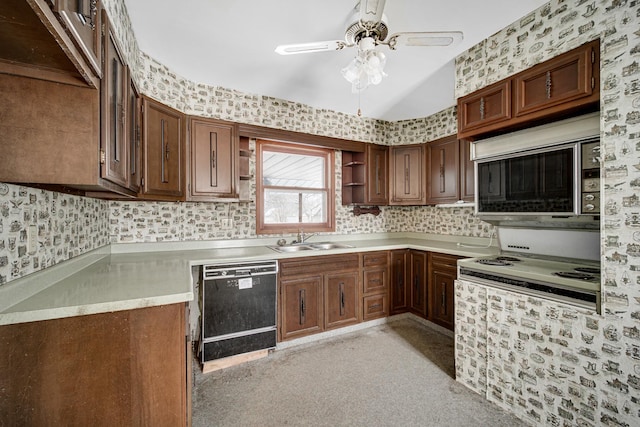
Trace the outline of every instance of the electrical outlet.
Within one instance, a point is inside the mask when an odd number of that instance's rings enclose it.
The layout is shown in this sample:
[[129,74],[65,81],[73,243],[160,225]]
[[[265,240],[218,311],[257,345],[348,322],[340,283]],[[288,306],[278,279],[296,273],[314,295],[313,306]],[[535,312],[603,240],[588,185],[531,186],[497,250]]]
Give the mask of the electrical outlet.
[[38,248],[37,233],[37,225],[29,225],[27,229],[27,250],[28,254],[32,255],[36,253]]
[[221,220],[221,228],[225,230],[229,230],[233,228],[233,220],[230,218],[225,218]]

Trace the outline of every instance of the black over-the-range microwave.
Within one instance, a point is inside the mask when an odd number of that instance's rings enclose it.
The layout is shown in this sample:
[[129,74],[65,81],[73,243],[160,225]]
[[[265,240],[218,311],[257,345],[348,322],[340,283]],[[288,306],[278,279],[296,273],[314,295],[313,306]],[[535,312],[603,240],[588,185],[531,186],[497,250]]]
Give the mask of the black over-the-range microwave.
[[475,164],[476,212],[480,216],[505,215],[548,215],[559,216],[600,215],[600,152],[599,115],[591,114],[484,140],[473,143],[472,156]]

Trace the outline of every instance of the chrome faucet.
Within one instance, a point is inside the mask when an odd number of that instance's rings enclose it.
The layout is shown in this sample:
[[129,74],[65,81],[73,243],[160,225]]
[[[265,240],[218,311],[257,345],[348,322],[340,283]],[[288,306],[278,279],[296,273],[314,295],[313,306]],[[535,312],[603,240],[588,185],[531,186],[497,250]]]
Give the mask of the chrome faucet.
[[318,233],[314,233],[307,235],[305,235],[304,231],[301,227],[298,232],[297,241],[295,242],[300,243],[305,243],[307,239],[308,239],[316,235]]

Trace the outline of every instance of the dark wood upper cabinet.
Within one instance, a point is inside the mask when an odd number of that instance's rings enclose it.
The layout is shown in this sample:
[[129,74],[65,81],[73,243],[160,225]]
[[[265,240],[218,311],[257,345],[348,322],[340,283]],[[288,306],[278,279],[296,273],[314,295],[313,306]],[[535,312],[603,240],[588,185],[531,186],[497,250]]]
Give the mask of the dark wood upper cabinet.
[[[101,4],[97,1],[93,10],[89,0],[86,9],[82,0],[76,1],[58,0],[54,3],[43,0],[2,0],[0,4],[0,15],[2,19],[2,29],[0,33],[0,73],[15,75],[85,87],[99,88],[101,78],[99,9]],[[75,9],[87,14],[88,23],[80,28],[80,17],[72,14]]]
[[141,197],[146,199],[167,200],[184,200],[185,194],[185,145],[184,128],[185,116],[180,112],[144,96],[142,96],[142,103],[143,141],[142,145],[143,157],[143,172]]
[[471,146],[472,142],[465,140],[459,140],[460,154],[460,171],[459,186],[460,190],[459,199],[468,202],[473,202],[475,194],[475,178],[474,163],[471,159]]
[[127,188],[129,184],[129,148],[127,142],[129,138],[127,126],[127,114],[129,82],[128,69],[124,60],[121,55],[120,50],[105,10],[103,20],[105,26],[104,39],[104,75],[101,88],[101,172],[102,178]]
[[570,115],[598,110],[600,94],[599,82],[600,78],[600,39],[585,44],[501,81],[488,86],[458,99],[458,138],[472,140],[518,129],[538,123],[545,119],[565,118]]
[[385,146],[374,144],[367,144],[366,149],[366,165],[367,177],[365,189],[366,193],[365,203],[375,205],[387,205],[389,201],[388,194],[388,175],[389,171],[388,162],[389,164],[388,156],[389,148]]
[[424,145],[410,145],[394,146],[390,147],[390,205],[423,205],[426,203],[425,182],[425,164]]
[[459,198],[460,156],[459,142],[455,135],[431,142],[427,144],[427,167],[429,180],[427,187],[428,193],[427,200],[427,204],[449,203],[456,202]]
[[473,130],[497,127],[503,122],[511,119],[511,81],[509,80],[493,84],[464,97],[458,99],[458,137],[463,138],[475,133]]
[[190,118],[190,181],[188,199],[204,201],[220,198],[238,198],[239,158],[239,139],[237,135],[235,124],[210,119]]
[[129,80],[127,113],[128,115],[128,121],[127,125],[128,131],[129,169],[129,189],[137,193],[140,191],[140,186],[142,177],[141,146],[141,134],[142,132],[141,125],[142,105],[140,95],[134,82],[130,76]]
[[544,111],[545,114],[550,114],[556,109],[563,110],[573,101],[585,98],[589,99],[595,92],[599,96],[593,71],[599,64],[595,66],[596,56],[597,43],[593,42],[545,62],[515,76],[514,80],[515,92],[514,115],[518,117]]
[[58,14],[60,21],[83,55],[95,74],[100,78],[102,77],[101,55],[101,13],[102,5],[100,0],[56,0],[54,9]]

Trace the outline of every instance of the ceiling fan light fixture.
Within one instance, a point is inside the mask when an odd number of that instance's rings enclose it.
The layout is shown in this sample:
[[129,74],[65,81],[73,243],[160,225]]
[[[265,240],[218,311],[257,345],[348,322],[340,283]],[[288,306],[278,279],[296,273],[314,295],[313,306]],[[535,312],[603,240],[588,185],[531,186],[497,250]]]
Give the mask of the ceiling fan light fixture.
[[384,72],[384,67],[386,63],[386,56],[381,52],[374,49],[364,50],[359,50],[356,56],[346,67],[342,69],[342,75],[348,82],[352,84],[352,92],[357,93],[365,89],[370,85],[376,85],[382,82],[382,78],[388,75]]

